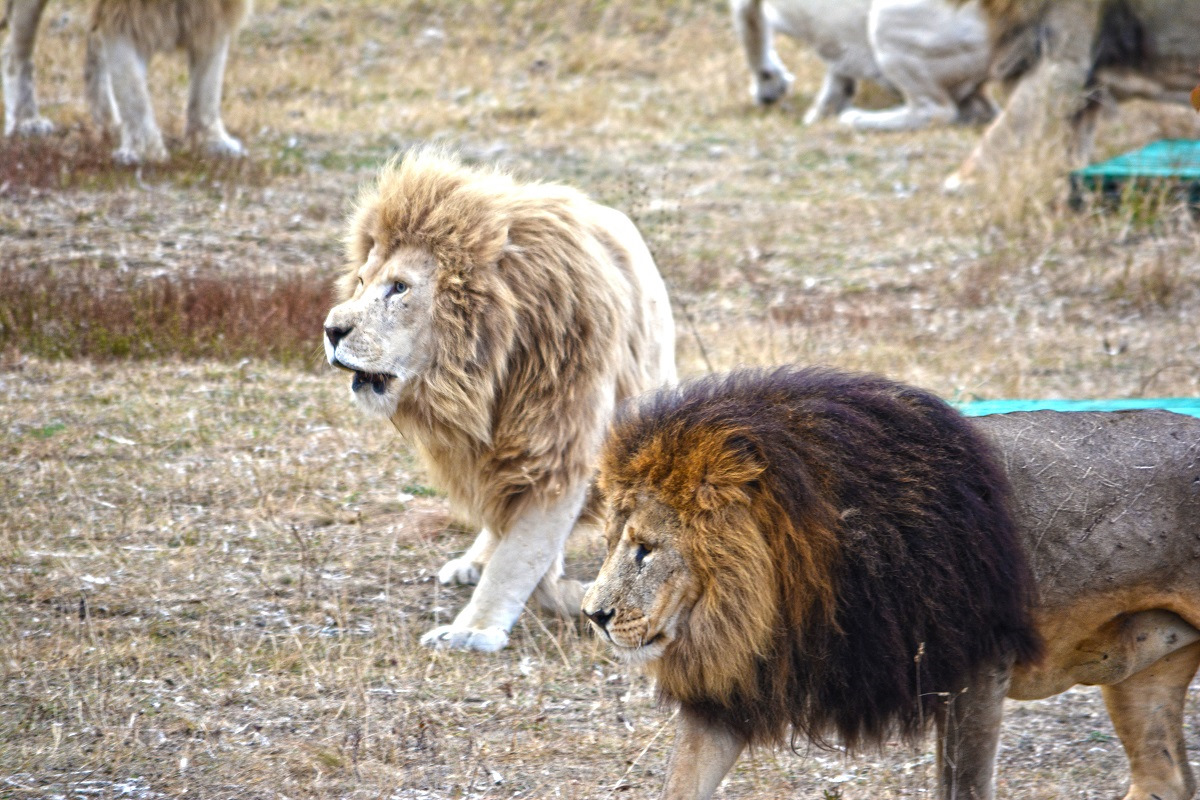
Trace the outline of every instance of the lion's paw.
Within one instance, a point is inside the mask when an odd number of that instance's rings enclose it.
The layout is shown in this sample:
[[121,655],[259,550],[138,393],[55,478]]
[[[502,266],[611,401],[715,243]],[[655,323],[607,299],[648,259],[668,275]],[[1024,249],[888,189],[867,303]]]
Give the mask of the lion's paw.
[[248,151],[238,139],[223,134],[207,140],[204,147],[206,153],[210,156],[220,158],[245,158]]
[[492,628],[478,629],[453,625],[446,625],[434,629],[421,636],[421,645],[441,649],[472,650],[484,652],[495,652],[504,648],[508,643],[508,633],[500,628]]
[[18,120],[12,127],[10,135],[21,137],[43,137],[54,133],[54,124],[47,118],[40,116],[33,116]]
[[783,98],[791,88],[794,78],[788,71],[780,66],[772,66],[760,69],[755,78],[751,91],[752,96],[758,105],[771,105]]
[[129,146],[122,146],[113,152],[113,159],[117,164],[125,166],[135,166],[145,163],[165,163],[168,159],[168,154],[165,148],[161,143],[148,145],[140,149]]
[[452,559],[444,564],[438,572],[438,580],[443,585],[474,585],[478,583],[481,577],[482,565],[463,557]]

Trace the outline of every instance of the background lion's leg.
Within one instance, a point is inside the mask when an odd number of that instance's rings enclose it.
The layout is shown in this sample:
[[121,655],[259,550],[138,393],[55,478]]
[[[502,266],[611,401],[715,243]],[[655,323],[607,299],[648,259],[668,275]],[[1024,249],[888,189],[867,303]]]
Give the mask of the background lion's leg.
[[94,123],[103,131],[119,132],[120,117],[113,91],[110,73],[107,66],[103,40],[98,32],[94,31],[88,36],[85,59],[85,84],[88,103]]
[[226,32],[201,48],[189,47],[189,97],[187,111],[187,137],[193,144],[202,148],[211,155],[236,157],[244,156],[246,152],[241,142],[228,134],[221,119],[222,83],[232,32]]
[[855,93],[857,86],[857,81],[852,77],[838,74],[831,68],[826,74],[820,87],[812,103],[803,116],[804,125],[813,124],[824,117],[836,115],[844,110]]
[[1196,642],[1166,656],[1145,669],[1119,683],[1102,687],[1103,696],[1115,729],[1120,737],[1130,761],[1131,787],[1124,800],[1186,800],[1195,792],[1195,782],[1188,763],[1182,727],[1183,709],[1188,687],[1200,663],[1200,642]]
[[764,11],[762,0],[731,0],[730,7],[735,29],[741,39],[746,59],[752,74],[751,95],[758,104],[771,104],[782,98],[788,91],[794,79],[780,60],[772,42],[772,29]]
[[499,540],[489,528],[485,526],[480,531],[476,538],[462,556],[450,560],[443,565],[438,574],[438,581],[444,585],[474,585],[478,583],[483,570],[497,547]]
[[1050,6],[1045,22],[1045,52],[1032,72],[1019,83],[1001,112],[987,129],[970,155],[944,183],[946,189],[955,190],[985,174],[1011,169],[1013,163],[1024,155],[1029,163],[1045,163],[1048,157],[1062,162],[1068,160],[1078,115],[1085,107],[1084,87],[1092,64],[1092,45],[1099,22],[1101,4],[1087,0],[1062,0]]
[[47,0],[6,0],[5,21],[9,29],[0,58],[2,65],[5,108],[4,135],[46,135],[54,129],[52,123],[39,114],[34,81],[32,56],[40,18]]
[[709,800],[745,747],[745,741],[726,728],[712,725],[684,709],[680,709],[678,716],[676,739],[669,761],[663,800]]
[[109,71],[113,95],[117,105],[120,121],[120,146],[113,156],[117,162],[130,164],[145,161],[166,161],[167,152],[155,120],[147,83],[147,64],[150,54],[139,49],[129,36],[122,34],[113,35],[101,33],[104,59]]
[[965,689],[950,696],[937,715],[937,759],[941,800],[993,800],[995,761],[1003,714],[1003,701],[1008,692],[1012,670],[1007,664],[1002,666],[984,666]]
[[537,586],[559,556],[581,510],[589,488],[586,483],[564,493],[549,507],[532,509],[516,520],[508,531],[501,536],[470,600],[451,624],[434,629],[422,636],[421,643],[429,646],[490,651],[499,650],[507,644],[509,631]]

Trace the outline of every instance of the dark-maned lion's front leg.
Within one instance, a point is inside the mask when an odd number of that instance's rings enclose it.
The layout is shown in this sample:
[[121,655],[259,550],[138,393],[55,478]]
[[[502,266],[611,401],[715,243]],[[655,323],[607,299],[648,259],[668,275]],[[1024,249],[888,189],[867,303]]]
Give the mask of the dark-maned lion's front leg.
[[663,800],[708,800],[744,749],[747,742],[727,728],[710,723],[685,709],[679,711],[675,744],[669,762]]
[[983,668],[967,687],[947,698],[936,719],[937,731],[937,758],[939,781],[939,799],[944,800],[991,800],[994,796],[994,780],[995,762],[1002,720],[1004,699],[1008,692],[1011,679],[1011,665],[1005,664]]

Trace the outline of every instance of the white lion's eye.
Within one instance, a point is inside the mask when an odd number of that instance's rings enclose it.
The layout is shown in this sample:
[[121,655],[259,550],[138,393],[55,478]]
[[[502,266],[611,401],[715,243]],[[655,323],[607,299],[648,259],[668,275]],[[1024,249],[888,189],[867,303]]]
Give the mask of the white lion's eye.
[[402,295],[408,291],[409,287],[404,281],[396,281],[391,284],[385,296],[388,297],[395,295]]

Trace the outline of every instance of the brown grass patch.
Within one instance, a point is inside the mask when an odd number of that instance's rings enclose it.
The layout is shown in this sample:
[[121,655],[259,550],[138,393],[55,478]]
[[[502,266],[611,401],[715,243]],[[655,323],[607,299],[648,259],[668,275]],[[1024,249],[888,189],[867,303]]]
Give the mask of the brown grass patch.
[[258,275],[163,275],[148,277],[84,263],[65,266],[19,266],[11,262],[0,264],[0,284],[6,288],[0,299],[0,350],[13,350],[49,359],[88,358],[96,360],[186,358],[225,361],[258,358],[309,367],[321,362],[321,322],[333,299],[331,279],[303,273],[273,277]]
[[164,180],[183,186],[210,186],[223,183],[263,186],[275,170],[287,166],[245,159],[211,159],[180,149],[180,142],[167,140],[171,155],[165,163],[126,167],[113,163],[112,152],[115,145],[111,139],[74,130],[50,137],[5,139],[0,148],[0,194],[31,189],[86,189],[107,191],[136,185],[147,180]]

